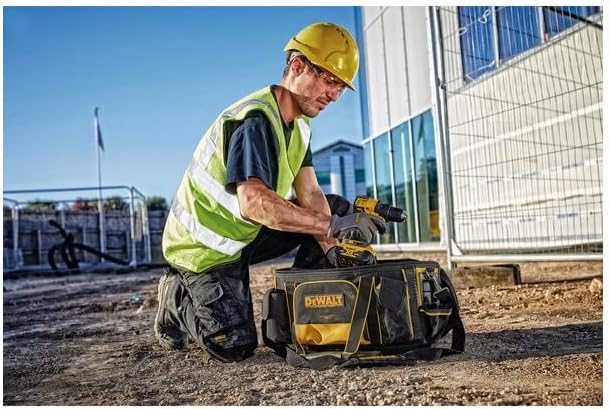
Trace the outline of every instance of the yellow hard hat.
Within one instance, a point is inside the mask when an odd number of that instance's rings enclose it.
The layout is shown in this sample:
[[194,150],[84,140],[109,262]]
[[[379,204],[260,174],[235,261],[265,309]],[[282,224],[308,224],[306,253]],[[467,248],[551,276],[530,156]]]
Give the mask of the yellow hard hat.
[[353,83],[359,67],[359,52],[357,44],[349,32],[344,28],[329,22],[311,24],[303,29],[294,37],[290,39],[284,48],[284,51],[295,50],[299,51],[310,61],[315,65],[325,69],[344,82],[350,89],[355,90]]

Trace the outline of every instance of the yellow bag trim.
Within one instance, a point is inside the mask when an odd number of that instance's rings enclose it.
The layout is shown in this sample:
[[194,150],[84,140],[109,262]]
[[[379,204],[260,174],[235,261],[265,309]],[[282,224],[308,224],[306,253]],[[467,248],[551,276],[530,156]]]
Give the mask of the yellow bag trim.
[[[358,289],[355,284],[349,281],[345,280],[320,280],[316,281],[309,281],[296,285],[294,292],[295,292],[295,296],[297,291],[307,285],[323,283],[334,283],[332,282],[345,283],[350,284],[356,291],[356,296],[358,293]],[[294,307],[294,299],[293,301],[293,309]]]
[[[416,280],[417,296],[417,302],[418,306],[422,306],[423,304],[423,292],[421,286],[421,282],[420,275],[424,273],[425,273],[426,269],[424,268],[416,268],[415,275]],[[404,270],[403,273],[404,275]]]
[[[416,268],[415,274],[416,278],[416,285],[418,296],[418,306],[422,306],[424,304],[423,295],[423,291],[421,287],[421,275],[427,272],[427,268],[423,267],[418,267],[420,268]],[[435,275],[438,274],[438,270],[435,268],[431,274],[432,279],[438,287],[438,288],[442,288]],[[404,270],[403,273],[404,276]]]
[[[405,285],[404,286],[404,290],[406,298],[406,304],[408,312],[407,317],[408,315],[408,322],[407,322],[409,326],[411,336],[413,336],[414,332],[411,312],[410,303],[409,290],[406,272],[405,271],[404,269],[401,269],[402,274]],[[417,278],[417,282],[419,285],[419,281]]]
[[[379,307],[378,304],[375,312],[377,317],[377,321],[379,334],[379,341],[380,345],[383,345],[383,338],[381,324],[381,320],[379,314]],[[373,288],[376,288],[376,280],[374,276],[373,279]]]
[[439,311],[435,312],[431,311],[421,310],[425,315],[434,317],[435,316],[449,316],[453,310],[449,309],[448,312],[441,312]]
[[[310,324],[295,324],[295,331],[296,337],[301,345],[345,345],[347,341],[351,327],[351,323],[329,323],[319,324],[314,323]],[[360,344],[366,345],[370,344],[370,341],[361,336],[360,339]]]

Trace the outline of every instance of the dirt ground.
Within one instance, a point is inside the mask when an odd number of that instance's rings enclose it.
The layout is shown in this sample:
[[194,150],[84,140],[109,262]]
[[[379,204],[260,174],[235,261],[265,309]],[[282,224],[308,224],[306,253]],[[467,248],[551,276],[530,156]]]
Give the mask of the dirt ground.
[[[3,401],[5,405],[434,405],[602,405],[602,298],[601,263],[585,263],[574,265],[521,266],[524,284],[458,289],[467,336],[465,353],[432,362],[418,362],[414,367],[336,368],[320,371],[290,367],[262,345],[252,359],[236,364],[205,363],[201,352],[192,344],[186,351],[166,351],[154,339],[152,325],[157,306],[156,287],[161,269],[140,272],[4,278]],[[287,265],[285,261],[251,268],[256,317],[259,322],[262,294],[272,284],[272,268]]]

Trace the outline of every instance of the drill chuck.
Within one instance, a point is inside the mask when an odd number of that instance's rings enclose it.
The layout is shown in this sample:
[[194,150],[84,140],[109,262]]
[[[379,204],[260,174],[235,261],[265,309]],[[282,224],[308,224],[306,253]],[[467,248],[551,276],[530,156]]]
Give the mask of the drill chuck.
[[407,216],[406,212],[402,209],[379,202],[378,203],[375,208],[376,213],[378,214],[388,222],[403,222],[406,220]]

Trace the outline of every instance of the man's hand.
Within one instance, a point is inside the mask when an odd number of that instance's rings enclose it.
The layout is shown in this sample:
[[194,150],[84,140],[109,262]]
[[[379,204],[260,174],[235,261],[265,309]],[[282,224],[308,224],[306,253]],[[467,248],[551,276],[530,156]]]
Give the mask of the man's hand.
[[367,243],[371,243],[377,232],[383,234],[386,230],[384,220],[378,217],[359,212],[343,216],[332,215],[328,235],[336,238],[343,239],[353,240]]

